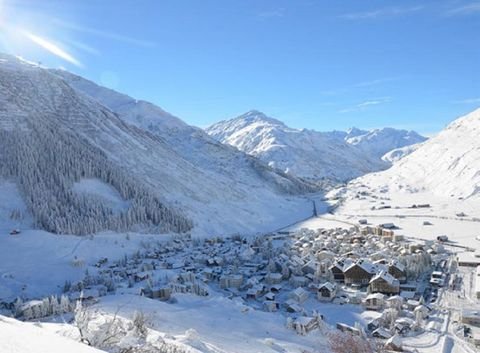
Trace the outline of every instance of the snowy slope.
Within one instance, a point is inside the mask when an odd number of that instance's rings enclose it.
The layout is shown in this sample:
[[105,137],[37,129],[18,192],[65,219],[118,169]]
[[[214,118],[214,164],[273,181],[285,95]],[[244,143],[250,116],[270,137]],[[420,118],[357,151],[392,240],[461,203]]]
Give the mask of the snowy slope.
[[[41,175],[45,191],[52,187],[68,199],[79,195],[71,188],[82,179],[98,179],[115,187],[125,201],[132,201],[132,193],[140,196],[132,204],[140,207],[136,213],[119,223],[128,224],[132,217],[143,219],[141,204],[151,199],[164,206],[145,206],[147,210],[171,212],[163,224],[178,227],[191,219],[196,231],[205,234],[221,234],[231,232],[264,230],[293,221],[311,211],[311,202],[291,195],[311,190],[304,182],[277,172],[253,158],[213,140],[200,130],[189,126],[149,103],[141,103],[122,95],[111,93],[123,102],[125,98],[133,108],[125,110],[140,119],[132,126],[129,115],[116,106],[106,107],[108,100],[101,102],[80,92],[78,87],[54,72],[25,63],[6,55],[0,55],[0,131],[4,136],[0,158],[5,158],[4,179],[20,183],[16,175],[33,181],[30,169]],[[92,228],[97,229],[96,218],[91,215],[99,212],[98,203],[83,198],[79,201],[92,205],[89,215]],[[141,124],[144,118],[156,126],[150,129]],[[23,158],[20,169],[14,160],[14,155]],[[116,221],[107,217],[101,229]],[[47,213],[41,213],[46,223],[51,221]],[[72,164],[74,168],[64,168],[64,163]],[[37,196],[26,200],[41,201]],[[23,197],[31,195],[20,189]],[[159,217],[151,215],[150,223]],[[68,150],[72,155],[60,156]],[[38,160],[43,163],[33,164],[31,160]],[[55,210],[66,209],[64,204]],[[37,211],[42,207],[29,207]],[[77,205],[74,210],[83,209]],[[117,107],[119,112],[111,112]],[[52,223],[54,228],[60,225]]]
[[480,142],[478,138],[480,131],[480,108],[454,121],[437,135],[424,143],[408,156],[402,159],[387,171],[366,176],[358,181],[377,189],[385,188],[394,191],[414,192],[421,191],[430,192],[441,196],[478,199],[480,195]]
[[72,353],[101,353],[102,351],[88,346],[84,344],[51,332],[40,325],[42,324],[25,323],[6,317],[0,315],[0,351],[7,353],[63,353],[67,352]]
[[373,171],[385,170],[390,164],[380,158],[388,151],[413,143],[423,141],[423,137],[413,132],[391,129],[382,129],[367,131],[354,128],[347,131],[319,132],[305,129],[301,130],[290,128],[278,120],[270,118],[258,111],[250,111],[242,116],[215,124],[206,130],[211,136],[220,141],[236,147],[240,150],[260,158],[271,165],[290,173],[314,180],[325,178],[337,181],[346,181]]
[[386,153],[382,156],[382,160],[383,160],[389,163],[393,164],[397,162],[403,158],[407,156],[416,150],[421,146],[421,142],[416,144],[410,145],[394,149]]

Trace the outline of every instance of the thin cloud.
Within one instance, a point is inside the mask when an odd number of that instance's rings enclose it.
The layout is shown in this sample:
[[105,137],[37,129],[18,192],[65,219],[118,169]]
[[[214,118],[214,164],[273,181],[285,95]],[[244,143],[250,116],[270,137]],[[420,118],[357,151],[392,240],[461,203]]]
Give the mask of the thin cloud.
[[156,46],[156,43],[148,40],[133,38],[128,36],[115,33],[82,26],[76,24],[63,21],[58,19],[54,19],[53,22],[57,25],[67,29],[75,31],[93,35],[99,37],[118,41],[138,46],[151,48]]
[[364,101],[355,105],[355,106],[343,109],[338,112],[340,113],[347,113],[354,112],[363,111],[373,106],[375,106],[387,103],[391,101],[391,97],[380,97],[382,98],[377,98],[369,100]]
[[351,20],[364,20],[391,17],[399,16],[420,11],[425,7],[423,6],[416,6],[412,7],[392,7],[362,12],[350,13],[339,16],[344,19]]
[[348,85],[340,88],[320,91],[319,94],[326,96],[333,96],[346,93],[360,89],[365,88],[382,85],[382,84],[387,83],[393,81],[400,80],[400,77],[385,77],[387,78],[382,78],[364,81]]
[[69,39],[63,41],[68,45],[72,47],[74,47],[87,53],[98,56],[100,55],[100,52],[96,49],[82,42],[77,41]]
[[353,85],[353,87],[369,87],[383,84],[384,83],[385,83],[397,80],[399,78],[393,77],[386,77],[388,78],[384,78],[367,81],[361,82]]
[[270,10],[261,12],[257,14],[257,17],[264,18],[280,18],[285,16],[285,8],[278,8],[276,9]]
[[453,101],[452,103],[457,104],[475,104],[480,103],[480,97],[478,98],[468,98],[466,99]]
[[448,10],[446,13],[447,16],[466,15],[468,15],[480,13],[480,2],[472,2],[472,3],[462,6]]

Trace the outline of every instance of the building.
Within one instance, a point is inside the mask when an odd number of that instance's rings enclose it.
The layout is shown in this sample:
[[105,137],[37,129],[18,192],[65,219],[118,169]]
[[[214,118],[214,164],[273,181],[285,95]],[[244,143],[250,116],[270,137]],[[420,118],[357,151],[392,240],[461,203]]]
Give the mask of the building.
[[263,309],[268,312],[274,312],[278,311],[279,307],[279,304],[275,301],[267,300],[263,302]]
[[240,288],[243,283],[243,276],[239,274],[235,275],[224,275],[220,277],[220,287],[224,289],[227,288]]
[[307,317],[303,316],[298,318],[293,322],[293,327],[296,331],[297,333],[302,335],[306,334],[319,327],[319,325],[318,318],[314,317]]
[[384,347],[388,350],[398,352],[403,352],[402,344],[401,339],[398,335],[396,335],[387,340]]
[[370,281],[369,285],[369,289],[371,293],[381,293],[390,295],[393,294],[398,294],[400,291],[400,285],[399,280],[395,278],[390,274],[386,272],[382,271],[375,275]]
[[342,262],[337,262],[331,266],[330,269],[330,270],[332,273],[334,280],[340,282],[344,282],[344,263]]
[[480,311],[476,310],[467,309],[463,309],[461,313],[461,321],[462,323],[474,326],[480,327]]
[[395,260],[394,260],[389,263],[388,268],[388,273],[392,275],[394,278],[398,279],[400,283],[406,283],[407,279],[406,273],[405,266],[399,262]]
[[370,262],[365,260],[361,260],[355,263],[354,263],[347,267],[344,271],[344,280],[345,284],[350,285],[363,286],[368,285],[371,279],[375,273],[375,266]]
[[294,300],[298,303],[302,304],[303,303],[308,299],[309,293],[305,290],[303,288],[299,287],[291,292],[289,296],[290,298]]
[[476,271],[475,282],[475,295],[477,299],[480,299],[480,266],[478,266]]
[[366,309],[369,310],[378,310],[382,309],[385,305],[385,297],[383,294],[379,293],[373,293],[375,294],[371,294],[366,297],[363,303]]
[[265,277],[265,283],[273,285],[274,284],[279,284],[282,282],[283,278],[282,274],[280,273],[268,273]]
[[335,298],[337,291],[337,285],[334,283],[327,282],[325,283],[324,283],[318,287],[317,296],[318,300],[323,301],[331,301]]

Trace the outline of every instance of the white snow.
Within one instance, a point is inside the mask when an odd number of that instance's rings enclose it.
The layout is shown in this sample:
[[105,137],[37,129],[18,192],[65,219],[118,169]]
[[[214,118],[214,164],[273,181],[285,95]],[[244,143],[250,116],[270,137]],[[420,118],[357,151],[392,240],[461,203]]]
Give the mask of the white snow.
[[72,188],[73,191],[82,194],[88,194],[88,195],[100,198],[103,203],[116,212],[124,211],[130,207],[130,203],[122,198],[119,192],[110,185],[98,179],[82,179],[75,183]]
[[0,316],[0,351],[3,353],[67,353],[99,353],[104,352],[97,349],[93,348],[81,343],[54,333],[49,330],[44,328],[42,324],[26,323],[2,316]]
[[279,121],[257,111],[251,111],[234,119],[223,121],[213,125],[206,130],[211,136],[220,141],[236,147],[240,150],[257,157],[274,167],[278,168],[288,173],[315,180],[326,178],[336,181],[346,181],[373,171],[386,169],[390,164],[380,159],[382,156],[391,149],[423,141],[423,137],[411,131],[399,130],[385,128],[368,131],[356,129],[351,129],[347,132],[336,131],[330,132],[321,132],[304,129],[300,130],[291,128]]

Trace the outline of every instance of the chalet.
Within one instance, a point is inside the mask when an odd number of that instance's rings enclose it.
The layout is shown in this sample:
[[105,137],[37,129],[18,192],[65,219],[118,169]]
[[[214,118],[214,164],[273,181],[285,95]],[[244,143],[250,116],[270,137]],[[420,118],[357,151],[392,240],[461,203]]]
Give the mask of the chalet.
[[345,260],[339,261],[334,264],[329,268],[332,273],[335,281],[342,282],[344,282],[345,278],[344,272],[345,268],[351,265],[352,264],[352,260],[347,259]]
[[365,260],[361,260],[355,263],[354,263],[349,266],[344,270],[345,284],[350,285],[354,285],[361,286],[368,285],[371,279],[374,275],[376,271],[375,266],[370,262]]
[[403,352],[402,343],[400,337],[397,335],[395,335],[387,340],[384,347],[387,350],[397,352]]
[[303,276],[292,276],[290,280],[291,285],[294,287],[301,287],[306,286],[309,282],[308,278],[307,278]]
[[407,279],[406,273],[405,266],[399,262],[395,260],[394,260],[389,263],[388,268],[388,273],[394,277],[394,278],[398,279],[400,283],[405,283]]
[[304,335],[319,327],[319,325],[318,318],[314,317],[309,317],[301,316],[295,320],[293,324],[293,328],[295,329],[298,334]]
[[336,295],[337,289],[337,285],[334,283],[333,283],[328,282],[324,283],[318,287],[317,295],[317,299],[321,301],[330,301],[334,299]]
[[420,319],[422,320],[426,320],[424,319],[428,318],[429,313],[429,309],[424,305],[420,305],[416,307],[415,306],[414,313],[415,317]]
[[301,287],[298,287],[298,288],[292,291],[289,296],[292,299],[301,304],[305,302],[308,298],[309,295],[308,292]]
[[389,229],[395,229],[397,228],[395,224],[393,223],[383,223],[378,225],[378,228]]
[[229,288],[240,288],[243,283],[243,276],[238,274],[236,275],[224,275],[220,277],[220,287],[224,289]]
[[265,277],[265,283],[273,285],[274,284],[279,284],[282,282],[283,278],[282,274],[280,273],[268,273]]
[[378,310],[383,308],[385,304],[385,297],[383,294],[379,293],[375,293],[367,296],[364,301],[364,305],[367,310]]
[[480,327],[480,311],[477,310],[463,309],[461,313],[461,321],[462,323],[474,326]]
[[395,321],[394,328],[396,333],[404,335],[411,331],[411,330],[414,325],[415,324],[413,319],[406,317],[401,317]]
[[382,339],[390,339],[392,336],[391,332],[388,330],[382,327],[379,327],[372,332],[372,337]]
[[146,291],[144,292],[145,296],[147,296],[153,299],[165,300],[169,300],[171,296],[172,290],[171,288],[167,286],[162,286],[164,287],[155,287],[150,290],[151,291]]
[[275,301],[274,301],[267,300],[263,302],[263,309],[268,312],[274,312],[278,311],[279,307],[279,303]]
[[256,299],[260,297],[263,293],[263,286],[259,285],[256,286],[251,288],[247,290],[246,297],[248,299]]
[[295,300],[289,299],[284,304],[285,310],[290,313],[297,313],[302,311],[303,310],[302,308]]
[[395,308],[393,309],[401,310],[402,307],[404,302],[404,298],[401,296],[399,295],[395,295],[390,297],[386,300],[386,306],[389,308]]
[[397,294],[400,292],[399,285],[399,280],[395,278],[387,272],[382,271],[375,275],[370,281],[369,285],[369,289],[371,293],[395,294]]

